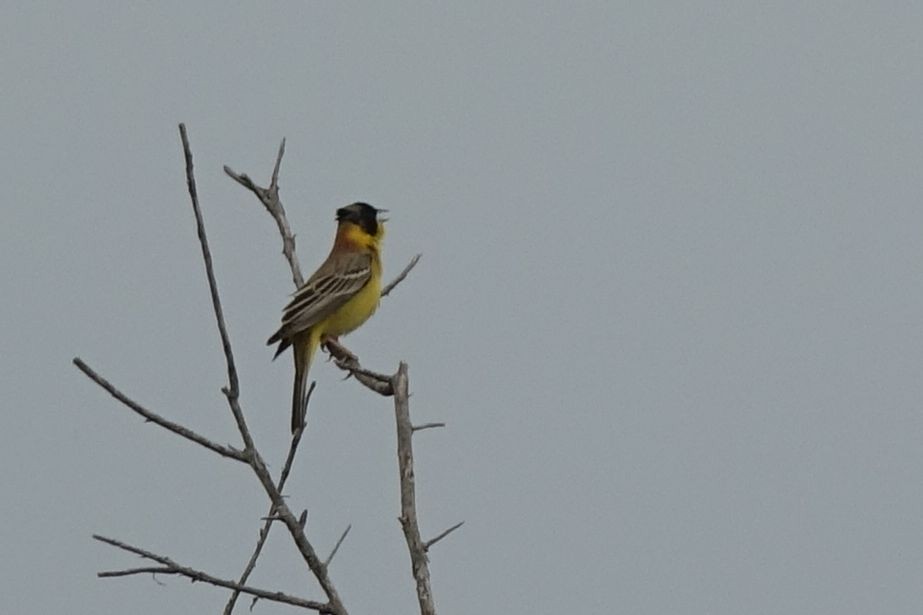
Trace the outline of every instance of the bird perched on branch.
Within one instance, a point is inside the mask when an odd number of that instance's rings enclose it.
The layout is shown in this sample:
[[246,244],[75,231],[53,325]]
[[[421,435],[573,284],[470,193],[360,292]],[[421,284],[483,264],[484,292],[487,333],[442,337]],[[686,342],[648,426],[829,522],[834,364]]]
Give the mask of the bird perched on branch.
[[268,345],[278,342],[275,358],[291,345],[293,349],[295,371],[292,410],[292,434],[304,426],[306,406],[307,378],[311,363],[318,347],[330,339],[336,341],[338,336],[347,334],[362,325],[376,310],[380,299],[382,270],[380,256],[385,220],[378,216],[387,210],[377,209],[366,203],[355,203],[336,210],[338,225],[333,246],[326,260],[294,294],[289,304],[284,308],[281,328],[267,340]]

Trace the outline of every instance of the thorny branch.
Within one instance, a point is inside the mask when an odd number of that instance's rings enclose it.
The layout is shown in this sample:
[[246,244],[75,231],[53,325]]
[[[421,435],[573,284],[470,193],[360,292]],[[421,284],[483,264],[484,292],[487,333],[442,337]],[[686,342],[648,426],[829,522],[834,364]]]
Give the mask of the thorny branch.
[[[401,363],[397,373],[390,376],[371,371],[362,367],[357,356],[338,342],[328,341],[324,346],[334,359],[337,366],[372,391],[384,396],[394,396],[398,441],[398,454],[401,483],[401,521],[411,558],[412,570],[416,582],[418,598],[422,615],[435,615],[426,551],[434,544],[459,528],[463,522],[455,525],[426,543],[421,539],[416,513],[412,447],[412,436],[415,431],[444,426],[444,423],[431,423],[413,427],[409,414],[409,389],[406,364]],[[283,149],[281,147],[269,189],[258,187],[245,175],[238,175],[226,166],[224,172],[255,193],[275,220],[282,235],[283,251],[293,268],[293,277],[297,289],[301,284],[298,278],[300,273],[294,253],[294,240],[290,239],[290,227],[278,197],[277,175]],[[393,281],[386,285],[381,292],[381,297],[387,296],[397,285],[403,281],[420,260],[421,255],[417,254]],[[291,244],[291,255],[286,249]]]
[[300,288],[304,282],[299,263],[295,254],[295,238],[288,223],[285,211],[279,198],[278,176],[285,149],[285,139],[283,138],[280,145],[271,178],[270,186],[266,189],[255,184],[247,174],[236,174],[227,164],[223,168],[227,175],[255,194],[276,222],[283,240],[283,253],[290,266],[295,287]]
[[[238,584],[244,585],[253,571],[268,537],[272,522],[279,519],[274,515],[274,506],[271,506],[260,532],[255,548],[244,570],[238,580]],[[284,463],[276,488],[281,493],[289,476],[294,459],[304,431],[304,426],[293,434],[287,457]],[[230,615],[241,592],[235,589],[231,595],[223,611],[224,615]],[[307,393],[305,405],[309,404],[316,383],[312,381]],[[303,529],[305,524],[299,523]]]
[[412,437],[413,431],[409,413],[409,396],[408,365],[401,361],[397,372],[392,378],[392,388],[394,392],[394,404],[397,429],[397,447],[400,477],[401,511],[400,521],[411,558],[411,570],[416,583],[417,594],[421,615],[435,615],[435,607],[432,594],[426,547],[422,540],[417,519],[415,496],[415,482],[413,462]]
[[[278,151],[269,185],[265,188],[258,185],[245,173],[237,173],[227,165],[223,167],[226,174],[255,195],[275,222],[282,240],[282,250],[290,268],[294,285],[298,289],[303,283],[303,277],[298,259],[295,253],[295,238],[279,195],[278,177],[286,142],[283,137]],[[331,341],[326,347],[337,360],[337,365],[346,370],[359,381],[372,390],[383,395],[390,395],[390,377],[365,370],[359,365],[356,357],[343,346]],[[257,544],[245,568],[240,577],[239,582],[244,583],[254,568],[271,529],[271,522],[277,518],[272,508],[261,530]],[[418,263],[422,255],[416,254],[396,278],[383,288],[380,296],[385,297],[401,282]],[[231,615],[238,596],[235,592],[230,598],[224,610],[224,615]],[[293,454],[301,434],[296,434],[293,439],[293,446],[290,450],[290,459]],[[283,469],[283,477],[287,473]]]
[[[331,615],[348,615],[327,573],[327,568],[349,531],[348,526],[325,561],[320,560],[304,532],[307,510],[297,519],[288,507],[281,493],[288,476],[303,430],[295,433],[278,483],[273,481],[254,443],[239,402],[239,381],[221,304],[195,183],[192,154],[184,124],[179,124],[186,167],[186,176],[214,310],[227,366],[228,386],[222,388],[244,443],[244,450],[220,445],[144,408],[123,394],[78,358],[73,361],[85,374],[119,401],[148,420],[220,454],[249,464],[271,500],[271,506],[255,550],[239,582],[227,581],[178,564],[169,559],[108,538],[93,536],[98,540],[158,562],[161,567],[145,567],[98,573],[105,577],[126,576],[145,573],[175,574],[234,590],[224,613],[231,613],[239,593],[300,606]],[[401,523],[408,546],[422,615],[435,615],[426,552],[434,544],[461,526],[457,524],[427,542],[422,541],[416,516],[412,447],[411,441],[414,431],[443,425],[434,423],[413,427],[409,415],[409,389],[406,364],[401,361],[397,374],[387,376],[362,368],[356,356],[340,344],[328,343],[327,350],[337,359],[336,364],[371,390],[394,399],[398,438],[398,455],[401,486]],[[245,582],[256,563],[273,521],[283,522],[328,599],[325,604],[247,586]],[[278,176],[285,145],[284,138],[278,152],[269,188],[260,188],[246,174],[237,174],[225,166],[227,174],[256,195],[276,222],[283,240],[283,252],[289,263],[296,288],[304,282],[295,253],[294,238],[278,196]],[[420,258],[418,253],[391,283],[382,290],[381,297],[387,296],[417,264]]]
[[[262,458],[254,444],[239,403],[239,387],[234,360],[225,324],[203,221],[198,201],[193,169],[192,155],[184,124],[180,124],[179,128],[185,157],[187,182],[194,212],[215,314],[218,324],[228,368],[229,386],[223,389],[248,453],[251,467],[263,486],[273,505],[275,512],[287,527],[303,558],[323,590],[329,602],[330,611],[339,615],[346,615],[346,610],[324,566],[304,533],[304,529],[291,512],[271,477]],[[282,146],[276,165],[281,163]],[[277,170],[273,177],[277,179]]]
[[[327,597],[327,603],[311,602],[316,610],[335,615],[347,615],[347,611],[328,575],[326,567],[320,559],[304,533],[304,527],[289,509],[254,443],[239,402],[239,381],[218,291],[212,260],[198,198],[193,168],[193,159],[185,127],[180,123],[179,128],[185,162],[187,184],[194,214],[213,306],[227,366],[228,385],[222,389],[228,403],[244,444],[243,451],[221,446],[181,426],[172,423],[145,409],[122,394],[78,358],[74,362],[85,374],[131,409],[152,421],[176,433],[223,455],[248,463],[271,500],[273,515],[285,524],[303,558]],[[208,577],[222,586],[243,592],[245,585]],[[292,448],[297,447],[297,434]],[[247,593],[253,593],[253,588],[248,588]],[[267,597],[273,592],[264,592]],[[290,458],[294,456],[293,449]]]
[[[254,194],[274,220],[279,230],[283,244],[283,254],[288,262],[291,270],[293,282],[296,289],[301,287],[304,281],[299,262],[295,253],[295,239],[279,196],[278,176],[286,142],[283,137],[280,145],[271,178],[269,188],[258,186],[246,173],[240,174],[236,172],[227,165],[222,168],[227,175]],[[380,296],[384,297],[390,294],[397,285],[403,281],[420,260],[423,254],[416,254],[398,276],[382,289]]]

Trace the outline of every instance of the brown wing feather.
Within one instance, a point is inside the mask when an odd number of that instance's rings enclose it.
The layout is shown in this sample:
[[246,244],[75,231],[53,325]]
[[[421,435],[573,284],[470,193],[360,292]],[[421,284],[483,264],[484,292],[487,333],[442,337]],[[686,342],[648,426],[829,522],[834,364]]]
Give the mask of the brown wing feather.
[[290,345],[293,336],[308,329],[324,319],[354,296],[371,278],[371,256],[367,253],[343,253],[331,257],[297,290],[289,304],[284,308],[281,327],[268,341],[268,345],[280,342],[277,355]]

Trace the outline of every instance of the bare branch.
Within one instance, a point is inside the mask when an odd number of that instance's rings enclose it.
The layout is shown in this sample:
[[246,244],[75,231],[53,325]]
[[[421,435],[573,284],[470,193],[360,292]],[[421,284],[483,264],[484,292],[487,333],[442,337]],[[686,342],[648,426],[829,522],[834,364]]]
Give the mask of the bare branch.
[[424,548],[427,552],[430,547],[434,545],[462,526],[464,524],[464,520],[452,526],[428,541],[424,542]]
[[325,567],[329,567],[332,560],[351,529],[351,524],[347,526],[347,527],[337,541],[331,552],[327,558],[324,562]]
[[422,256],[423,255],[418,253],[413,257],[409,263],[396,278],[383,288],[380,294],[381,297],[385,297],[400,283],[406,278],[409,273],[417,264]]
[[[283,254],[288,262],[292,273],[293,282],[296,289],[303,285],[304,280],[295,251],[295,239],[279,196],[278,176],[286,142],[284,137],[280,145],[271,178],[271,182],[268,188],[264,188],[258,185],[245,173],[239,174],[227,165],[222,168],[228,176],[255,195],[275,221],[279,230],[283,244]],[[383,288],[380,296],[385,297],[401,282],[405,279],[409,272],[416,266],[422,255],[418,253],[397,277],[390,283]]]
[[231,394],[236,397],[239,393],[239,382],[230,342],[219,297],[212,259],[205,232],[204,222],[198,200],[197,191],[193,169],[193,160],[185,125],[181,123],[179,129],[182,142],[186,168],[187,187],[191,200],[196,221],[197,231],[202,251],[213,306],[226,361]]
[[401,498],[401,513],[400,520],[410,555],[412,572],[415,581],[421,615],[435,615],[435,606],[433,600],[425,545],[422,540],[417,519],[415,499],[415,483],[413,463],[412,436],[413,430],[409,412],[409,392],[408,365],[401,361],[397,372],[392,378],[392,383],[397,431],[397,445]]
[[[222,389],[242,437],[249,463],[272,503],[272,509],[286,526],[304,560],[328,598],[327,610],[336,615],[346,615],[346,610],[323,565],[298,522],[287,505],[271,476],[262,457],[254,443],[239,402],[239,383],[219,297],[201,211],[199,207],[193,171],[192,155],[184,125],[180,123],[179,127],[186,164],[187,183],[196,221],[199,240],[201,245],[214,309],[228,368],[229,386]],[[280,146],[279,161],[283,151]]]
[[140,574],[175,574],[174,570],[168,567],[159,566],[161,567],[144,567],[114,571],[102,571],[97,573],[98,578],[111,578],[125,576],[130,576]]
[[[264,519],[264,524],[259,533],[259,538],[252,554],[238,580],[238,584],[244,585],[252,572],[265,544],[272,526],[272,522],[280,519],[274,514],[274,507],[271,506],[268,514]],[[277,484],[278,491],[282,492],[290,472],[296,453],[304,432],[304,428],[300,428],[292,437],[290,447]],[[224,615],[231,615],[240,593],[235,590],[230,597],[224,609]],[[306,396],[305,406],[309,404],[316,382],[312,381]]]
[[[293,434],[289,450],[281,472],[279,480],[277,485],[277,489],[282,492],[291,470],[297,450],[305,430],[304,426]],[[312,381],[306,394],[305,403],[306,409],[310,402],[313,392],[316,387],[316,381]]]
[[286,140],[283,136],[278,152],[271,177],[270,190],[278,194],[278,179],[282,158],[284,156]]
[[201,248],[213,307],[227,366],[229,386],[221,389],[229,401],[233,400],[230,406],[239,430],[244,441],[245,451],[253,451],[254,445],[242,412],[236,402],[239,397],[239,381],[218,291],[211,254],[204,225],[204,221],[198,201],[192,154],[185,126],[182,122],[179,127],[185,161],[187,185],[196,222],[197,234]]
[[98,577],[106,578],[153,572],[160,574],[177,574],[193,580],[237,591],[269,600],[301,607],[327,614],[335,612],[330,604],[300,598],[279,592],[274,592],[248,586],[244,586],[228,580],[217,578],[202,571],[181,565],[168,558],[117,540],[93,534],[94,539],[161,564],[164,568],[138,568],[119,571],[108,571],[98,573]]
[[178,435],[226,457],[249,464],[247,455],[242,451],[219,444],[177,423],[170,421],[147,409],[125,395],[91,368],[79,357],[74,357],[73,362],[81,371],[118,401],[146,419]]
[[446,424],[443,422],[434,422],[432,423],[428,423],[420,425],[415,425],[412,427],[412,431],[415,432],[424,430],[428,429],[439,428],[443,428]]
[[246,174],[238,174],[225,164],[224,170],[227,175],[255,194],[275,221],[282,237],[283,247],[283,254],[288,262],[292,273],[292,278],[296,288],[300,288],[304,282],[299,263],[295,254],[295,239],[287,219],[284,208],[279,198],[278,174],[285,149],[285,138],[280,145],[274,167],[269,188],[263,188],[254,183],[252,179]]
[[330,612],[336,615],[346,615],[347,611],[327,573],[326,569],[304,532],[304,528],[294,516],[272,478],[261,455],[253,444],[237,397],[232,396],[226,387],[224,392],[235,417],[239,417],[238,422],[242,435],[248,443],[249,463],[271,501],[276,516],[284,523],[304,560],[327,596]]

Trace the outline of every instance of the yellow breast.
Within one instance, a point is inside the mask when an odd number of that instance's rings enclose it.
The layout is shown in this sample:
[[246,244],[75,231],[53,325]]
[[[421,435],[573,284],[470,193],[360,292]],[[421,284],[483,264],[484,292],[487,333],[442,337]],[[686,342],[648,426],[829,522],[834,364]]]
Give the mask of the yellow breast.
[[381,288],[381,265],[375,257],[372,264],[372,274],[367,284],[342,306],[316,326],[317,330],[320,335],[338,336],[347,334],[359,327],[376,311],[379,303]]

